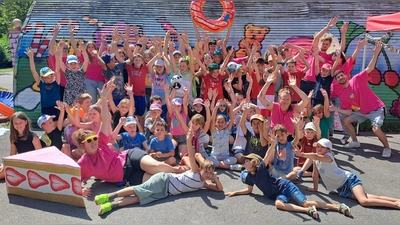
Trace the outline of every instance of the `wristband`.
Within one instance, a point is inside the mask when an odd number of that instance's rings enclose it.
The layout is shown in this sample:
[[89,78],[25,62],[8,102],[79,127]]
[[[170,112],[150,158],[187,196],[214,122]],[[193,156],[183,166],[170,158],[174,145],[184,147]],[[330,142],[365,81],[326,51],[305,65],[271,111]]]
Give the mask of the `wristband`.
[[137,43],[136,46],[142,47],[143,45],[139,43]]

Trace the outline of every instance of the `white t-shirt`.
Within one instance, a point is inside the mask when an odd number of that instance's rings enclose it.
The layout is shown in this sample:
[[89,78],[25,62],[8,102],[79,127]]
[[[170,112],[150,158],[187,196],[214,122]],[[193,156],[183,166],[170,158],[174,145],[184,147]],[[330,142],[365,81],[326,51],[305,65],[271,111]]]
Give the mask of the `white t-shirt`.
[[333,161],[329,163],[327,162],[322,162],[318,160],[313,160],[315,163],[321,177],[326,187],[329,192],[332,191],[336,190],[342,186],[346,181],[350,175],[351,173],[338,167],[334,158],[334,157],[331,152],[328,152],[324,154],[330,157],[331,157]]

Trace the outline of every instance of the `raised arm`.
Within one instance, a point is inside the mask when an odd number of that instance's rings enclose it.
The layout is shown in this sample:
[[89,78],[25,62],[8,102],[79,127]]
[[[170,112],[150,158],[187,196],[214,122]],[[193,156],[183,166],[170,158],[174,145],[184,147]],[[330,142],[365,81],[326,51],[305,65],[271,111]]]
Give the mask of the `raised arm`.
[[[40,82],[40,78],[38,73],[37,73],[34,61],[34,53],[30,47],[26,49],[25,54],[28,56],[30,65],[30,70],[32,75],[34,79],[36,84],[38,85]],[[54,56],[54,53],[53,54]]]
[[[82,68],[82,69],[85,73],[87,69],[89,64],[89,58],[88,54],[86,50],[83,50],[84,62]],[[98,58],[98,56],[97,52],[94,54],[96,54]],[[100,56],[99,58],[101,59]]]
[[246,118],[249,110],[250,108],[248,103],[246,103],[243,105],[244,109],[243,113],[240,119],[240,126],[244,137],[245,135],[246,137],[247,132],[247,128],[245,124],[245,123],[247,120]]
[[317,34],[314,38],[312,43],[312,47],[313,49],[318,48],[318,45],[321,38],[326,32],[334,26],[335,26],[338,21],[338,18],[336,17],[332,17],[334,18],[331,18],[328,24],[320,31]]
[[[56,59],[56,68],[60,68],[62,72],[63,70],[64,74],[66,70],[66,66],[65,64],[62,60],[62,59],[61,55],[55,55]],[[60,42],[59,45],[60,46],[64,46],[64,42]]]
[[233,53],[234,49],[235,48],[231,48],[231,49],[228,53],[228,54],[225,58],[220,68],[219,73],[219,74],[223,75],[221,74],[224,74],[225,69],[228,63],[229,59]]
[[54,27],[54,30],[53,35],[49,43],[48,47],[48,51],[49,55],[55,55],[55,45],[56,39],[59,34],[60,30],[60,27],[57,23]]
[[59,117],[57,122],[57,126],[58,130],[60,130],[61,131],[63,127],[63,124],[65,112],[66,109],[64,103],[60,101],[56,101],[57,109],[60,110]]
[[375,44],[375,48],[373,50],[374,55],[373,56],[371,60],[366,69],[366,70],[368,74],[374,70],[376,63],[378,57],[381,51],[382,47],[383,46],[381,41],[377,41]]
[[271,140],[270,144],[271,143],[270,147],[269,147],[265,156],[263,160],[265,165],[267,165],[271,162],[273,158],[276,145],[276,140],[273,134],[272,136],[271,134],[270,138]]
[[349,23],[348,22],[344,22],[340,30],[341,32],[341,38],[340,43],[341,49],[340,47],[340,52],[344,52],[346,45],[346,35],[349,25]]
[[233,104],[232,104],[227,100],[225,98],[225,103],[229,108],[229,115],[230,119],[227,126],[228,131],[230,131],[232,127],[235,116],[233,113],[234,108]]
[[119,134],[119,132],[122,127],[126,122],[126,117],[121,117],[119,120],[119,122],[113,131],[111,135],[112,139],[117,140],[121,140],[122,138]]
[[[218,109],[218,107],[221,103],[222,100],[220,98],[216,104],[216,105],[213,109],[213,110],[211,118],[211,122],[210,129],[211,133],[213,133],[215,129],[215,122]],[[231,121],[233,119],[232,117]]]
[[272,74],[271,73],[268,77],[266,82],[263,87],[260,91],[257,97],[257,98],[263,106],[267,108],[268,110],[272,111],[273,107],[273,103],[264,96],[266,96],[266,92],[271,84],[273,83],[276,77]]
[[368,40],[366,39],[360,39],[355,50],[352,55],[352,59],[355,61],[357,56],[359,52],[362,47],[368,44]]
[[206,113],[205,124],[203,128],[203,132],[206,134],[208,131],[210,127],[211,119],[210,106],[210,102],[208,99],[204,101],[204,105]]
[[103,89],[102,90],[98,90],[100,95],[101,100],[101,108],[103,113],[101,115],[101,124],[100,131],[106,136],[110,136],[111,126],[110,121],[111,117],[109,112],[108,114],[108,110],[107,97],[110,91],[110,86],[112,86],[108,83],[106,83],[103,87]]
[[303,62],[305,65],[305,66],[302,71],[304,75],[311,67],[309,63],[305,58],[304,55],[304,51],[300,50],[298,54],[300,58]]
[[299,113],[300,112],[305,108],[308,102],[308,97],[296,84],[296,77],[294,76],[290,76],[289,79],[289,85],[300,97],[301,98],[301,102],[297,103],[295,106],[295,112]]
[[[79,58],[81,55],[81,51],[78,49],[74,35],[74,26],[69,24],[68,29],[70,36],[71,47],[72,47],[74,51],[76,56]],[[83,49],[83,52],[85,52],[85,49]],[[85,60],[86,62],[86,59]]]

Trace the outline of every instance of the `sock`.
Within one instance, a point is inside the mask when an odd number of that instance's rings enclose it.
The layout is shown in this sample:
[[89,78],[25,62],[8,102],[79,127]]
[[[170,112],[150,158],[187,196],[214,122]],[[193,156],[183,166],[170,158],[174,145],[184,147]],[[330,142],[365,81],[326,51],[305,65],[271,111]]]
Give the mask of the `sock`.
[[301,179],[302,176],[304,172],[301,170],[297,173],[296,178],[297,179]]
[[115,209],[119,207],[118,203],[114,202],[112,204],[111,202],[112,209]]
[[108,194],[109,196],[109,201],[111,202],[113,200],[118,197],[116,192],[115,192]]

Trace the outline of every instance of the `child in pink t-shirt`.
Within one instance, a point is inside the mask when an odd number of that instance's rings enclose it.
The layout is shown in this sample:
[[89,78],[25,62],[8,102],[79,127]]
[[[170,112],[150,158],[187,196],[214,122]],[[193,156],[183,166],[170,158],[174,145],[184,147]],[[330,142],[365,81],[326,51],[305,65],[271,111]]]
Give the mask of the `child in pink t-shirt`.
[[[179,98],[175,98],[176,90],[177,89],[173,89],[170,97],[168,97],[168,90],[166,84],[165,92],[166,100],[166,104],[168,111],[168,116],[170,120],[170,132],[172,136],[172,140],[175,147],[178,146],[178,152],[180,157],[182,158],[187,149],[186,138],[186,134],[180,125],[179,121],[174,113],[180,112],[185,124],[187,122],[188,116],[188,106],[187,108],[189,98],[188,89],[187,87],[183,87],[184,92],[184,96],[183,100]],[[172,101],[169,99],[172,98]]]

